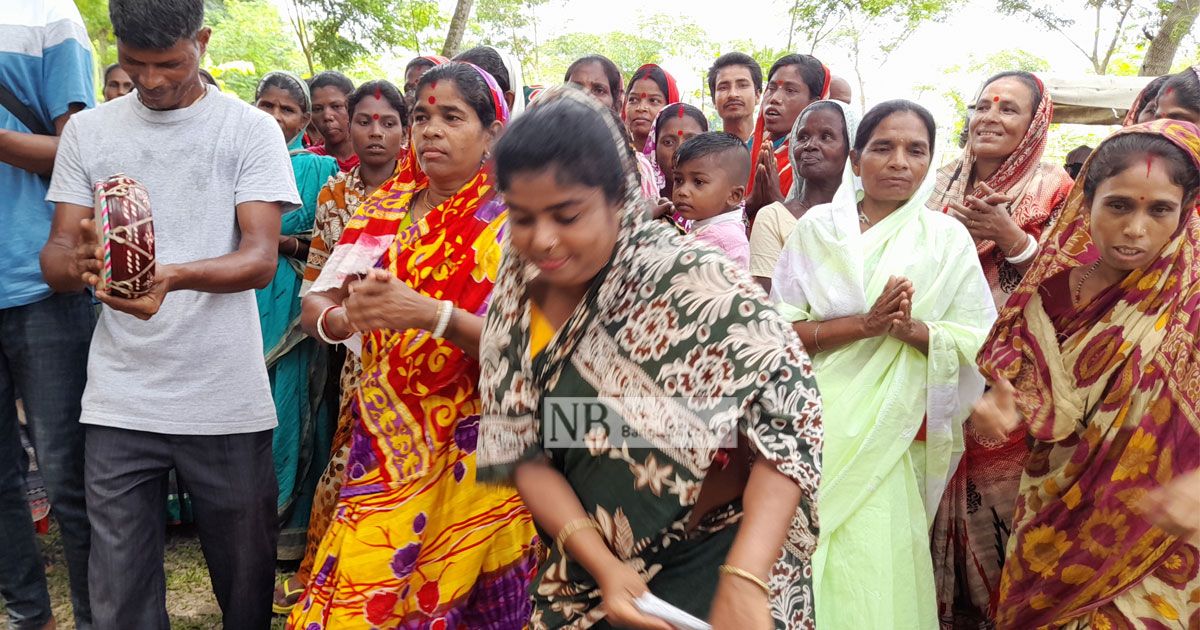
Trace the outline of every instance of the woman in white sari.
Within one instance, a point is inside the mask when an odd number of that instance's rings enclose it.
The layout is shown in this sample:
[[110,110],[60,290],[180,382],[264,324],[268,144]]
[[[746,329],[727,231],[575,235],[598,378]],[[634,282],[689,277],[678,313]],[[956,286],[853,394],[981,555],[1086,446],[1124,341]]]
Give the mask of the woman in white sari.
[[996,312],[969,233],[955,219],[924,209],[933,182],[927,180],[935,137],[933,117],[922,107],[907,101],[888,101],[867,112],[855,135],[850,162],[833,202],[815,207],[802,217],[789,237],[773,279],[773,296],[785,317],[791,320],[809,352],[826,409],[824,472],[819,498],[821,537],[813,560],[817,626],[825,630],[868,628],[937,628],[937,614],[928,531],[949,474],[962,447],[961,423],[984,388],[973,362]]

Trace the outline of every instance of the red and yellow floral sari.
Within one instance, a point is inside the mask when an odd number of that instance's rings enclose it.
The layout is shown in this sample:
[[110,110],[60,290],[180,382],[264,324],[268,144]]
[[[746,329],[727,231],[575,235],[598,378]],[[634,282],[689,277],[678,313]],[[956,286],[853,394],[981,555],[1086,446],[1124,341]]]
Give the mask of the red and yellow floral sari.
[[[1106,290],[1081,309],[1054,307],[1043,288],[1062,282],[1061,274],[1098,260],[1081,185],[1076,185],[1056,226],[1043,241],[1043,251],[1003,311],[979,357],[980,369],[990,378],[1007,377],[1017,389],[1019,407],[1035,443],[1025,470],[994,611],[996,626],[1002,629],[1067,628],[1200,628],[1200,556],[1196,547],[1146,521],[1137,506],[1146,493],[1200,466],[1200,216],[1185,211],[1178,231],[1153,263]],[[1193,124],[1165,120],[1124,128],[1116,134],[1144,133],[1162,136],[1183,149],[1200,169],[1200,133]]]
[[[350,407],[354,425],[345,477],[333,519],[315,557],[314,572],[307,589],[288,621],[288,628],[307,630],[345,628],[523,628],[532,612],[527,588],[536,568],[536,535],[531,518],[515,491],[476,483],[475,453],[479,423],[479,363],[452,344],[423,330],[375,330],[362,338],[362,371]],[[408,218],[409,203],[429,183],[411,153],[400,172],[357,209],[312,290],[323,291],[342,286],[347,278],[373,267],[385,268],[415,290],[481,316],[485,315],[499,264],[507,211],[496,193],[490,168],[484,167],[464,187],[415,223]]]

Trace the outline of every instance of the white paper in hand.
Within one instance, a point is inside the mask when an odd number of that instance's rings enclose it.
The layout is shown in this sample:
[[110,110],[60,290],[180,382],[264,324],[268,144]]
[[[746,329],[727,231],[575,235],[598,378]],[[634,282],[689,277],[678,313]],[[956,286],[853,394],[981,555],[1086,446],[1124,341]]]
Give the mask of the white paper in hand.
[[712,626],[706,622],[678,608],[647,591],[633,601],[640,613],[666,621],[679,630],[712,630]]

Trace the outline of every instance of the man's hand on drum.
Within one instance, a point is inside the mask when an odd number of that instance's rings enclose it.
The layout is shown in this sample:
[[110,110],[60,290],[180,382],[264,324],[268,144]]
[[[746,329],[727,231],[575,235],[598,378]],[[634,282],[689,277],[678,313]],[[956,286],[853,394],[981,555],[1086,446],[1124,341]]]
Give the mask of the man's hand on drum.
[[[126,298],[118,297],[105,289],[96,289],[96,298],[107,306],[119,311],[132,315],[146,322],[157,314],[170,288],[175,269],[173,265],[156,264],[153,284],[148,292],[136,298]],[[96,282],[90,282],[91,286],[96,286]]]

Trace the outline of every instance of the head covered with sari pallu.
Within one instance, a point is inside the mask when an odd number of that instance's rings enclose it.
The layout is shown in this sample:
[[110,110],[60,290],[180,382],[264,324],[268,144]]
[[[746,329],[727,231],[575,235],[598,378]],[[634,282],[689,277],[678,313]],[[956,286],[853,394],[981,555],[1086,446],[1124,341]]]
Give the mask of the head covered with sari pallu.
[[[767,106],[767,99],[765,94],[760,100],[759,110],[752,138],[750,154],[753,167],[748,181],[745,195],[748,197],[754,188],[757,170],[757,161],[766,137],[764,112]],[[774,152],[780,177],[781,192],[786,196],[791,191],[794,177],[789,156],[790,141],[786,139],[781,145],[775,148]],[[832,76],[828,67],[821,63],[824,75],[822,87],[819,95],[810,95],[812,102],[829,99]],[[812,57],[808,55],[799,55],[803,57]]]
[[[645,143],[642,147],[634,147],[639,151],[651,168],[654,186],[654,194],[647,198],[656,199],[659,191],[665,186],[665,176],[659,167],[655,156],[657,147],[657,114]],[[626,91],[627,97],[636,81],[647,78],[654,80],[651,71],[656,70],[664,75],[667,90],[664,95],[666,99],[664,107],[681,102],[678,88],[674,77],[659,65],[655,64],[644,64],[635,71],[630,80]],[[621,118],[625,120],[625,106],[621,107]],[[640,164],[639,168],[644,169]]]
[[[1196,548],[1148,523],[1136,508],[1144,494],[1200,466],[1200,222],[1198,215],[1183,209],[1179,226],[1156,260],[1100,294],[1065,322],[1051,323],[1038,288],[1056,275],[1097,262],[1100,253],[1091,236],[1091,214],[1083,183],[1104,143],[1090,157],[1057,223],[1043,241],[1043,250],[1003,310],[978,357],[979,369],[991,380],[1009,378],[1017,390],[1017,406],[1036,442],[1026,467],[997,599],[993,604],[997,627],[1020,629],[1064,624],[1092,613],[1122,627],[1112,600],[1154,586],[1137,602],[1152,615],[1185,615],[1161,594],[1174,595],[1196,579],[1199,562]],[[1104,142],[1125,134],[1151,134],[1168,140],[1185,153],[1195,169],[1200,169],[1200,134],[1193,124],[1163,120],[1124,128]]]
[[[378,329],[363,334],[361,375],[350,406],[354,421],[347,471],[334,518],[314,559],[315,573],[300,604],[293,609],[289,628],[383,627],[400,628],[424,627],[430,618],[442,618],[448,626],[518,628],[530,617],[525,595],[535,559],[531,518],[514,492],[498,492],[475,483],[475,448],[479,414],[478,362],[453,343],[420,328],[402,330]],[[380,267],[422,295],[453,302],[457,308],[482,316],[486,310],[500,258],[500,242],[507,219],[506,209],[495,192],[489,160],[458,191],[414,221],[409,214],[417,194],[429,185],[412,141],[399,173],[360,205],[312,290],[318,292],[338,289],[358,275]],[[504,98],[492,76],[470,64],[451,62],[426,71],[417,90],[437,90],[436,82],[453,83],[469,107],[478,114],[486,135],[509,117]]]
[[[967,189],[976,160],[971,143],[967,143],[960,158],[938,169],[934,193],[927,204],[930,209],[951,214],[950,202],[962,203],[967,194],[982,197],[981,184],[985,184],[994,191],[1012,197],[1012,202],[1007,206],[1010,216],[1024,232],[1038,239],[1053,215],[1065,202],[1073,183],[1070,177],[1060,165],[1041,163],[1048,139],[1048,129],[1053,116],[1053,106],[1050,94],[1038,77],[1029,74],[1036,82],[1041,95],[1028,128],[1014,150],[994,173],[983,182],[976,182],[972,190]],[[1020,282],[1020,273],[1005,260],[1006,252],[1001,251],[993,240],[976,241],[977,251],[998,309]],[[1015,75],[1002,74],[985,84],[980,92],[999,79]]]

